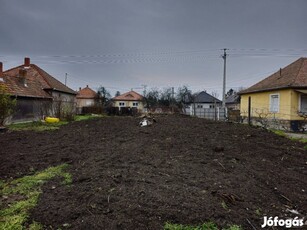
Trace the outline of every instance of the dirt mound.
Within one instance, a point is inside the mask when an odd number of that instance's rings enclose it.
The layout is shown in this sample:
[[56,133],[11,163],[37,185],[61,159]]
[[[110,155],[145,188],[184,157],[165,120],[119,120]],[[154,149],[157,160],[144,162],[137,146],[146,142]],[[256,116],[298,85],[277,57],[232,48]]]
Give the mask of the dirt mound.
[[210,220],[225,228],[229,224],[238,224],[246,229],[259,228],[263,220],[263,216],[276,216],[287,219],[292,215],[287,209],[294,209],[303,215],[307,215],[307,192],[306,151],[302,144],[284,138],[267,131],[238,124],[218,123],[196,118],[166,116],[157,118],[157,123],[149,127],[138,127],[139,119],[133,118],[109,118],[71,123],[56,131],[39,133],[31,132],[14,132],[0,134],[1,155],[0,170],[0,177],[5,180],[9,177],[16,177],[65,162],[71,164],[70,171],[73,176],[73,184],[69,187],[60,184],[55,181],[45,184],[38,206],[32,212],[31,219],[53,228],[68,226],[73,229],[162,229],[165,222],[188,224],[200,224]]

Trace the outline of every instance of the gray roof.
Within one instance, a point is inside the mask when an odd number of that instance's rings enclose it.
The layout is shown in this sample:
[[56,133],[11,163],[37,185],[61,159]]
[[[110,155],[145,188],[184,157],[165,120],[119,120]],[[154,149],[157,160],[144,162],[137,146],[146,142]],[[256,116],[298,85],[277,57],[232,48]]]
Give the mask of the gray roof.
[[204,91],[203,91],[199,93],[195,96],[194,102],[197,103],[221,103],[221,101],[220,100],[216,98]]
[[235,104],[240,102],[240,96],[238,94],[234,94],[232,95],[227,97],[225,103],[228,104]]

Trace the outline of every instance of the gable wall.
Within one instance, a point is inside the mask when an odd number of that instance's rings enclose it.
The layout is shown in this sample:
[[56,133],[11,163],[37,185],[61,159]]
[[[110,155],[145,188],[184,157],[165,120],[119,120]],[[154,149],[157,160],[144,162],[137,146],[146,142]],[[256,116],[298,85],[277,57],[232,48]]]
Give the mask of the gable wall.
[[[298,120],[302,119],[295,114],[297,114],[298,98],[295,91],[290,89],[283,90],[279,90],[264,92],[253,93],[241,95],[241,102],[240,106],[241,116],[248,116],[248,101],[249,95],[251,98],[251,113],[252,117],[259,117],[259,115],[266,116],[266,118],[273,118],[287,120]],[[279,112],[275,113],[270,112],[270,96],[273,94],[279,94]]]
[[130,108],[134,107],[133,104],[135,102],[139,103],[138,104],[138,110],[143,110],[144,108],[144,106],[142,102],[140,101],[127,101],[123,100],[121,101],[114,101],[114,106],[116,107],[120,107],[119,104],[121,102],[125,102],[125,107],[132,107]]

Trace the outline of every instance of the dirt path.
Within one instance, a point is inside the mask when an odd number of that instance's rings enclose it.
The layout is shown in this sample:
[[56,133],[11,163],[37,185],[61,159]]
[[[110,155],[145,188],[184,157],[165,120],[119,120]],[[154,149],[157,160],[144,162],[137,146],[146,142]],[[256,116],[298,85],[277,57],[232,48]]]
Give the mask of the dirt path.
[[264,215],[285,218],[293,215],[286,209],[295,209],[300,213],[299,218],[307,214],[307,162],[306,151],[301,144],[276,135],[267,131],[238,124],[216,123],[202,119],[179,117],[159,117],[155,126],[141,128],[137,126],[139,120],[134,118],[110,118],[72,123],[56,131],[40,133],[30,132],[16,132],[0,134],[0,178],[6,180],[10,177],[16,177],[27,174],[34,170],[41,170],[49,166],[66,162],[70,164],[74,182],[70,187],[63,186],[54,181],[45,186],[38,206],[33,210],[31,218],[53,229],[68,224],[73,229],[162,229],[165,222],[189,224],[199,224],[210,220],[225,228],[229,224],[238,224],[247,229],[252,228],[248,221],[259,229]]

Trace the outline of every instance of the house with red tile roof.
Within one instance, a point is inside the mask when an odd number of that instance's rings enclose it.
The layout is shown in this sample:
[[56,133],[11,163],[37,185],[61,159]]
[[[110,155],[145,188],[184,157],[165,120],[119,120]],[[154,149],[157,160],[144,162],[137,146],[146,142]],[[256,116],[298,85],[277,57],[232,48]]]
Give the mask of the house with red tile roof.
[[119,109],[124,108],[138,109],[137,110],[138,112],[142,112],[144,108],[144,97],[140,94],[134,91],[130,91],[115,97],[113,99],[112,97],[113,105],[114,107],[118,107]]
[[76,97],[77,109],[78,113],[86,113],[83,111],[88,110],[84,108],[86,108],[93,107],[101,105],[101,98],[99,94],[93,90],[87,85],[84,89],[80,87]]
[[246,117],[248,112],[248,102],[250,97],[251,103],[251,117],[258,119],[263,119],[273,121],[283,125],[278,125],[286,129],[290,129],[296,131],[303,128],[306,122],[305,121],[307,117],[307,58],[301,58],[283,68],[252,86],[240,92],[241,98],[241,103],[240,108],[242,117]]
[[30,63],[30,58],[26,57],[24,60],[24,64],[5,71],[3,71],[3,63],[0,64],[0,84],[4,85],[8,94],[17,99],[17,107],[12,119],[14,121],[20,121],[41,119],[44,116],[59,116],[62,109],[69,110],[67,109],[75,110],[75,98],[77,93],[62,83],[52,76],[36,65]]

